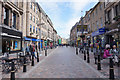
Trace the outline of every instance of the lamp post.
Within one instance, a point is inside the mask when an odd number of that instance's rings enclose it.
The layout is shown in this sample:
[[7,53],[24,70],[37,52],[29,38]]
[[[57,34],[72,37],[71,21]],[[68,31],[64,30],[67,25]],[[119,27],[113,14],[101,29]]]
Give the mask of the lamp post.
[[[39,44],[40,48],[40,55],[41,53],[41,26],[40,28],[40,33],[39,31],[40,38],[39,36],[40,42],[40,46]],[[46,24],[44,23],[41,23],[39,24],[36,25],[39,26]]]

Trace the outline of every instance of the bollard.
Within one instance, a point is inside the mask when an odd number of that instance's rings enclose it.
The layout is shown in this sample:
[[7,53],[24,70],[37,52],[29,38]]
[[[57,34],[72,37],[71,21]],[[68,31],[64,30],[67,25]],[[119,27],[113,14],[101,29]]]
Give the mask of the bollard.
[[11,80],[15,80],[15,66],[14,62],[12,62],[11,67]]
[[45,49],[45,56],[47,56],[47,49]]
[[34,66],[34,54],[32,52],[32,62],[31,66]]
[[76,46],[76,55],[78,55],[78,48]]
[[86,54],[84,49],[83,53],[84,51],[84,60],[86,60]]
[[79,48],[79,54],[81,52],[81,48]]
[[118,67],[120,67],[120,59],[117,64]]
[[23,72],[26,72],[26,65],[27,67],[26,62],[26,57],[24,57],[24,61],[23,68]]
[[110,67],[109,72],[109,79],[113,79],[112,80],[114,79],[114,71],[113,62],[112,58],[110,58],[110,62],[109,63]]
[[95,64],[97,64],[97,58],[95,52],[94,54]]
[[97,57],[95,55],[94,59],[95,57],[95,64],[97,64]]
[[101,70],[101,62],[100,55],[98,55],[98,59],[97,68],[99,70]]
[[37,62],[39,62],[39,55],[37,50]]
[[82,48],[82,53],[84,53],[84,50]]
[[89,52],[88,48],[87,51],[87,63],[90,63]]

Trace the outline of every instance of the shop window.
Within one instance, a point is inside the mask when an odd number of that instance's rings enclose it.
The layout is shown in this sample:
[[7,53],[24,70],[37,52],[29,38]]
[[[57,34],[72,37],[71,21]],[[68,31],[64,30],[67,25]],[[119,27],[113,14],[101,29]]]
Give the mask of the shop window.
[[12,28],[13,26],[16,30],[16,14],[14,12],[12,15]]
[[2,39],[2,53],[9,52],[10,48],[10,45],[9,40],[5,39]]
[[10,46],[10,50],[13,51],[20,50],[21,46],[21,41],[17,40],[11,40],[10,44],[11,42]]
[[2,53],[5,53],[11,51],[16,51],[21,50],[21,41],[20,40],[16,40],[12,39],[13,40],[7,39],[3,39],[2,42],[3,40],[2,46],[3,44],[2,49]]
[[6,8],[4,8],[4,23],[5,25],[9,25],[9,10]]

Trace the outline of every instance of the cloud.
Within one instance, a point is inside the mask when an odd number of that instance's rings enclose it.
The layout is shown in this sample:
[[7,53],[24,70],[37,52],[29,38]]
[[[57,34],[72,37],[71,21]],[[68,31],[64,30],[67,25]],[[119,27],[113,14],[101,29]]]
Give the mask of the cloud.
[[[60,36],[64,38],[68,38],[70,33],[70,28],[71,30],[72,26],[74,26],[76,22],[78,22],[81,16],[82,15],[84,14],[80,12],[88,5],[92,2],[96,1],[98,0],[47,0],[41,1],[43,0],[37,0],[41,3],[40,4],[45,11],[51,19],[53,23],[55,28]],[[64,13],[62,7],[61,9],[61,5],[60,4],[62,4],[64,2],[66,5],[64,5],[64,7],[68,7],[67,8],[72,10],[72,13],[69,14],[71,15],[70,19],[65,22],[62,22],[61,14]],[[62,2],[62,3],[59,3],[61,2]]]
[[42,2],[87,2],[85,1],[89,2],[87,1],[93,2],[97,2],[99,0],[37,0],[35,1]]

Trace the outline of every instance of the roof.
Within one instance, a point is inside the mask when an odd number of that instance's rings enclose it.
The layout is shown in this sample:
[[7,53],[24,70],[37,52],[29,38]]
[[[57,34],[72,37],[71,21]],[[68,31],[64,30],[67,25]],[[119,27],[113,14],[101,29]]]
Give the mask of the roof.
[[91,14],[100,3],[99,1],[92,9]]

